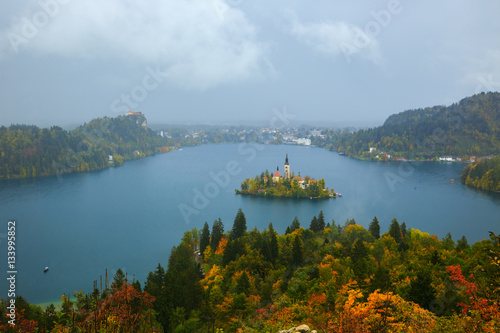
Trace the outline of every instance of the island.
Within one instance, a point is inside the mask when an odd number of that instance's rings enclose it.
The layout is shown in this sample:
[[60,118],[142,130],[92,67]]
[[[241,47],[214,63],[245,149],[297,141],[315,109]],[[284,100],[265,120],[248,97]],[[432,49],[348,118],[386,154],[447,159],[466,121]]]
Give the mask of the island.
[[334,189],[327,189],[324,178],[317,180],[308,176],[302,177],[299,172],[297,176],[290,172],[290,165],[288,159],[288,154],[286,154],[285,162],[282,176],[277,166],[275,173],[271,175],[268,170],[252,178],[245,179],[241,185],[241,190],[235,189],[236,194],[260,196],[265,197],[303,198],[315,199],[340,197],[342,195],[334,192]]

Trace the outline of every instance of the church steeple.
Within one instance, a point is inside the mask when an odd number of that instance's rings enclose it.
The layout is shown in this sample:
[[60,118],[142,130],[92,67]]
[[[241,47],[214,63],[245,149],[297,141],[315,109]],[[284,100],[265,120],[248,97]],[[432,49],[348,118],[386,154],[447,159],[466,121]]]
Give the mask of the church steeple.
[[284,179],[289,179],[291,178],[289,162],[288,161],[288,154],[286,154],[286,156],[284,168],[284,176],[283,174]]

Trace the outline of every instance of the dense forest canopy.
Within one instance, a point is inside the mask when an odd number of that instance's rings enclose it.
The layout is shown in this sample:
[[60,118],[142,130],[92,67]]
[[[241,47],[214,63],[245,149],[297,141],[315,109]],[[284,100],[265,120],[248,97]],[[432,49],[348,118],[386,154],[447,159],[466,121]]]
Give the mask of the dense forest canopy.
[[484,156],[500,153],[500,137],[498,133],[500,128],[500,92],[488,92],[475,95],[463,99],[459,102],[448,106],[436,106],[423,109],[411,110],[392,115],[388,118],[382,126],[356,132],[351,135],[344,135],[337,138],[331,143],[331,148],[339,151],[343,150],[348,156],[363,157],[371,157],[368,150],[372,147],[376,149],[375,153],[384,152],[396,156],[400,156],[413,159],[431,158],[444,155],[459,156]]
[[102,169],[112,165],[120,165],[126,160],[147,156],[161,151],[165,151],[170,144],[167,139],[159,136],[147,126],[146,118],[140,114],[131,116],[120,116],[113,118],[108,117],[96,119],[71,131],[66,131],[57,126],[41,129],[35,126],[21,125],[13,125],[9,127],[0,126],[0,178],[6,179],[58,175],[66,173]]
[[[490,238],[469,245],[465,236],[455,241],[449,233],[440,240],[435,236],[412,228],[394,218],[385,232],[381,232],[379,220],[375,217],[367,230],[352,219],[340,224],[326,218],[322,212],[302,224],[296,217],[283,235],[277,234],[271,222],[266,230],[248,229],[245,216],[241,208],[236,215],[232,228],[226,228],[220,219],[214,221],[212,229],[206,221],[202,230],[186,230],[180,245],[173,247],[166,268],[160,264],[149,273],[143,287],[137,280],[130,284],[125,273],[118,269],[110,288],[100,289],[95,282],[93,293],[75,292],[72,300],[68,295],[63,296],[60,310],[50,306],[43,310],[20,297],[16,299],[18,324],[14,327],[7,325],[8,316],[0,319],[0,331],[5,332],[160,332],[276,332],[305,323],[319,332],[498,332],[500,320],[500,237],[490,232]],[[6,313],[6,301],[0,303],[1,312]]]

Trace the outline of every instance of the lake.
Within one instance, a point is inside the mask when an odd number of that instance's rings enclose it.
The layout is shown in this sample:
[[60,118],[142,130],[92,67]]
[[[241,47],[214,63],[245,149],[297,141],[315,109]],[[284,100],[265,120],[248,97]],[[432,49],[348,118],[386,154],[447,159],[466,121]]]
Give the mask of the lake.
[[[408,228],[416,228],[443,238],[449,231],[455,240],[465,235],[470,243],[489,237],[488,231],[500,232],[500,195],[486,193],[465,187],[458,180],[464,164],[431,162],[413,163],[384,163],[353,160],[321,148],[281,145],[228,144],[192,147],[127,163],[123,166],[96,172],[35,179],[0,181],[0,217],[4,230],[0,230],[0,242],[3,266],[7,272],[6,243],[7,221],[16,220],[17,293],[32,303],[58,301],[63,293],[71,294],[76,290],[90,291],[107,267],[110,281],[118,268],[128,273],[129,281],[135,276],[143,284],[148,273],[160,263],[166,267],[171,248],[179,243],[184,231],[196,227],[201,229],[206,220],[211,227],[214,219],[221,218],[227,230],[231,229],[238,208],[242,208],[246,216],[248,228],[266,229],[270,221],[278,232],[283,233],[296,215],[303,226],[308,227],[313,216],[323,210],[326,220],[343,224],[348,217],[367,228],[374,216],[378,216],[382,232],[386,232],[392,219],[396,217],[401,224],[404,220]],[[282,172],[286,153],[288,153],[291,171],[318,179],[325,178],[326,185],[343,194],[343,198],[319,200],[273,199],[235,195],[234,191],[245,178],[252,177],[267,169],[273,173],[278,165]],[[5,277],[0,283],[1,291],[9,290]],[[43,273],[44,266],[50,266],[50,272]]]

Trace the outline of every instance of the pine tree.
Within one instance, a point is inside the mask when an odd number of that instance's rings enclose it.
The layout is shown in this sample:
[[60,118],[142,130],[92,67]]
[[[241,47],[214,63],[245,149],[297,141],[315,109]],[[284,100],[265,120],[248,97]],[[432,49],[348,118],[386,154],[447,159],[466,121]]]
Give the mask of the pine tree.
[[375,216],[369,226],[369,230],[372,235],[375,239],[379,239],[380,237],[380,227],[379,222],[376,216]]
[[235,240],[228,240],[228,241],[225,246],[223,255],[222,260],[222,266],[227,266],[230,262],[235,260],[236,258],[236,251],[234,247]]
[[418,304],[425,309],[429,309],[431,304],[435,299],[437,293],[435,289],[432,285],[432,279],[431,272],[427,270],[421,270],[417,273],[417,277],[411,281],[410,285],[410,289],[408,294],[409,300],[410,300]]
[[319,224],[318,220],[316,216],[315,215],[311,221],[309,229],[314,232],[320,231],[319,230]]
[[401,229],[402,237],[405,238],[407,233],[407,229],[406,224],[404,221],[401,225]]
[[115,291],[119,290],[125,282],[127,282],[125,275],[121,269],[120,267],[115,274],[114,276],[114,280],[112,284],[112,289]]
[[401,243],[402,239],[401,231],[400,226],[396,218],[394,218],[391,223],[389,230],[389,235],[394,238],[394,239],[398,244]]
[[212,235],[210,243],[211,248],[214,253],[217,249],[221,238],[223,237],[224,233],[224,226],[220,218],[217,220],[215,220],[212,229]]
[[200,239],[200,253],[203,257],[205,250],[210,243],[210,233],[209,226],[207,222],[205,222],[204,227],[203,227]]
[[270,247],[271,261],[274,263],[278,259],[279,255],[279,248],[277,234],[273,228],[273,226],[271,222],[269,225],[269,243]]
[[297,216],[296,215],[291,225],[290,230],[292,232],[293,232],[298,229],[300,228],[300,223]]
[[186,314],[197,308],[201,302],[203,297],[203,288],[200,282],[201,276],[200,265],[195,261],[192,250],[186,243],[182,242],[178,247],[174,246],[171,252],[168,263],[168,268],[165,274],[164,288],[162,288],[162,299],[165,309],[165,317],[162,323],[163,327],[169,327],[173,320],[172,315],[176,308],[183,308]]
[[296,235],[293,242],[292,247],[292,260],[293,264],[299,266],[302,264],[303,260],[302,239],[301,241],[300,236]]
[[286,235],[291,233],[290,226],[287,226],[287,228],[285,232],[285,236]]
[[461,239],[457,241],[457,245],[455,249],[458,252],[460,252],[466,249],[470,248],[470,247],[465,236],[461,236],[463,237]]
[[261,243],[260,252],[263,256],[265,261],[269,262],[273,262],[273,258],[272,258],[270,245],[269,238],[267,237],[263,237]]
[[370,281],[370,288],[372,292],[378,289],[383,292],[386,291],[390,290],[391,282],[391,278],[389,272],[390,271],[381,265],[380,264],[372,277]]
[[318,231],[321,231],[325,229],[325,220],[323,211],[321,210],[318,216]]
[[242,294],[248,295],[248,293],[250,289],[251,286],[249,278],[246,272],[243,272],[239,278],[238,277],[236,288],[236,293],[239,294],[244,293]]
[[137,280],[135,281],[134,281],[132,285],[138,292],[142,292],[142,290],[140,282]]
[[246,226],[246,219],[244,214],[241,208],[238,211],[236,216],[234,222],[231,234],[231,239],[237,239],[243,236],[246,231],[247,227]]
[[155,297],[158,297],[160,294],[160,292],[164,282],[164,279],[165,271],[161,264],[159,263],[156,270],[153,272],[149,272],[146,282],[144,286],[144,291],[148,292],[150,294]]
[[359,281],[363,281],[367,277],[368,273],[368,267],[367,262],[368,252],[362,240],[358,239],[354,240],[353,248],[351,258],[354,268],[354,272],[359,280]]

